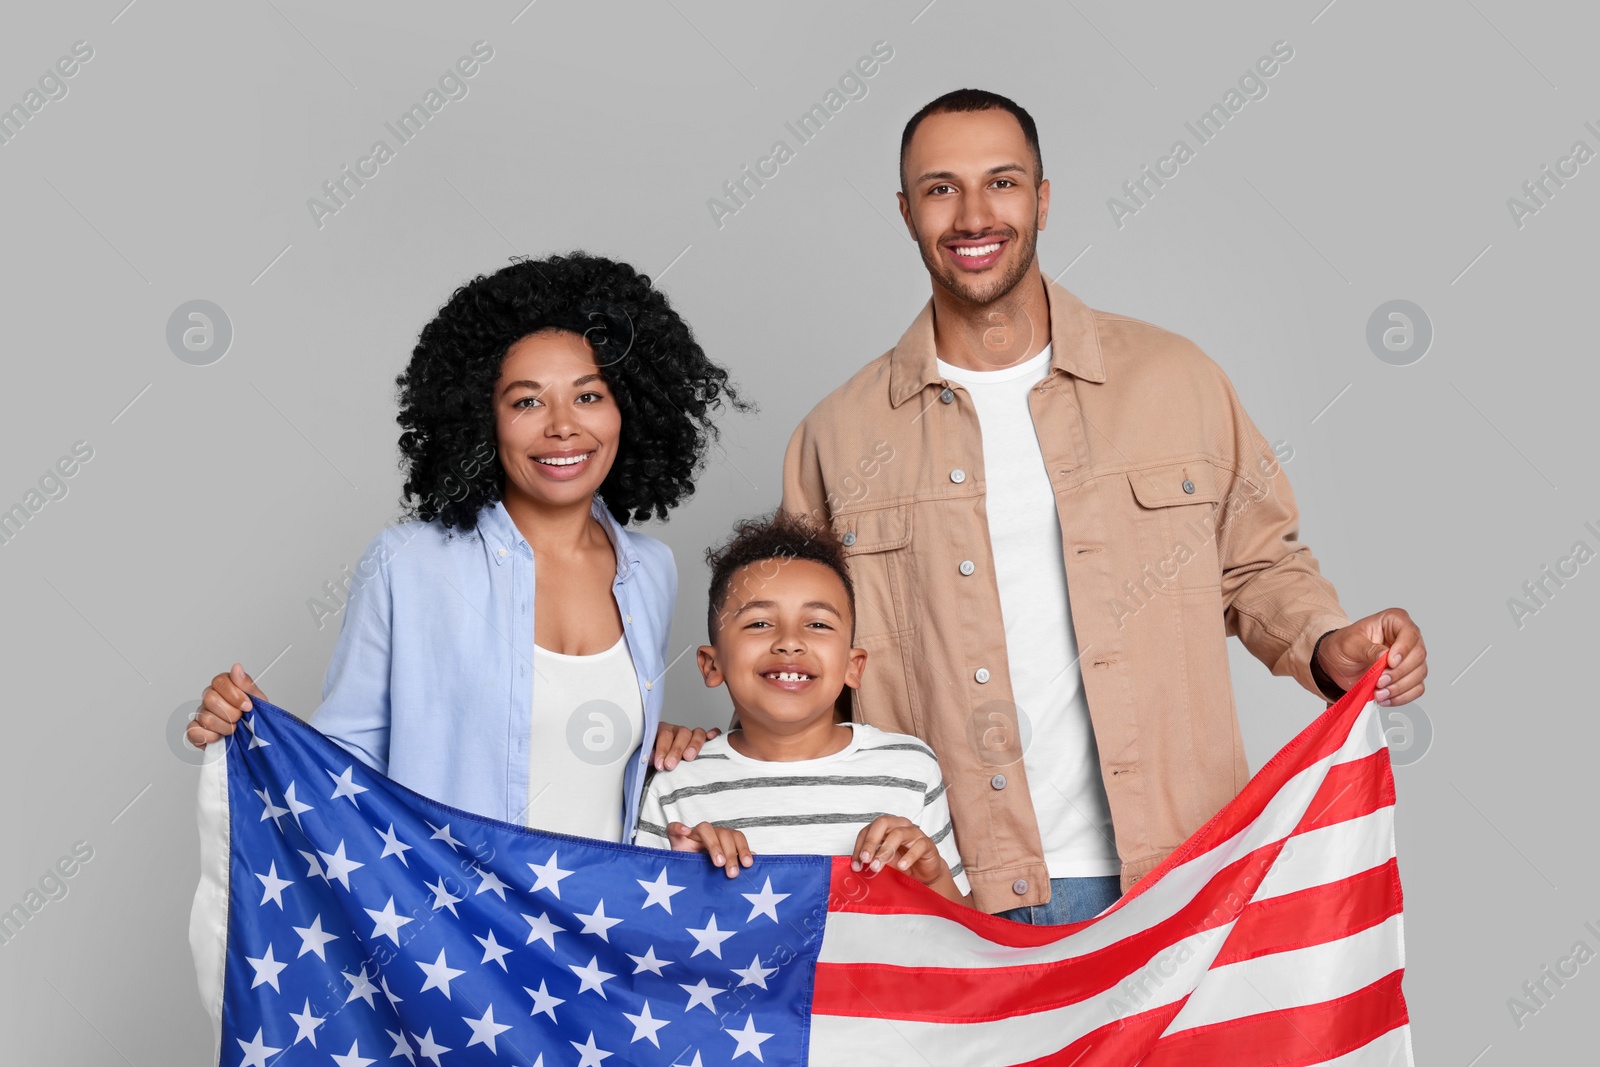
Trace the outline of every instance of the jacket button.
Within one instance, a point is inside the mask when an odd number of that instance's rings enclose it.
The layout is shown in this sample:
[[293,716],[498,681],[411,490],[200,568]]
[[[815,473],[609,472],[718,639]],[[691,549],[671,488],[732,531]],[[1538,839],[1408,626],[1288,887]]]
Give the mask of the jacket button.
[[1024,895],[1028,892],[1029,884],[1026,879],[1017,879],[1012,886],[1013,893],[1019,896]]
[[994,790],[1003,790],[1007,784],[1007,780],[1004,774],[996,774],[991,779],[991,785]]
[[987,668],[979,668],[975,673],[975,678],[978,683],[987,683],[990,679],[990,673]]
[[1193,494],[1195,491],[1195,487],[1193,482],[1187,479],[1186,478],[1182,484],[1183,491],[1187,494]]
[[966,472],[960,468],[956,468],[951,471],[949,478],[952,482],[958,484],[963,483],[966,479]]
[[842,543],[846,548],[852,546],[856,543],[857,537],[852,530],[844,534],[841,539]]
[[963,560],[959,566],[960,573],[965,576],[969,576],[973,574],[975,570],[975,566],[972,560]]
[[947,387],[942,390],[940,394],[940,400],[946,404],[952,403],[954,399],[954,394],[952,390]]

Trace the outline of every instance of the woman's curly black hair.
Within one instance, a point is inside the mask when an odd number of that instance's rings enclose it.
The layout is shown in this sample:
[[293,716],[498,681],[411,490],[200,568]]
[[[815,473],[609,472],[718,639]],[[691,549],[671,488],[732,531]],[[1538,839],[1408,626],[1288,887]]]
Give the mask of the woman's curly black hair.
[[580,251],[538,260],[520,259],[490,275],[480,275],[461,287],[422,330],[407,369],[398,377],[400,446],[407,474],[402,499],[407,515],[465,531],[474,529],[480,508],[502,496],[504,471],[497,457],[493,389],[508,349],[521,338],[545,328],[568,330],[588,339],[622,416],[618,454],[599,492],[612,515],[621,523],[659,518],[691,495],[708,446],[717,434],[711,413],[725,402],[740,412],[752,409],[736,392],[725,369],[709,359],[664,295],[630,265]]

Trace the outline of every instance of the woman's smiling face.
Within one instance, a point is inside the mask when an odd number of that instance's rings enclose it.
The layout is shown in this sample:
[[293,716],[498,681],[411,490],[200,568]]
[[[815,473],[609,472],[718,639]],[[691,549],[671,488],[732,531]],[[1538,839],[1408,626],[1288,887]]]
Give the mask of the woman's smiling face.
[[585,503],[599,490],[616,459],[621,429],[621,412],[586,339],[567,330],[548,329],[525,336],[508,348],[494,390],[497,448],[506,477],[503,493],[507,501],[519,497],[536,505],[560,507]]

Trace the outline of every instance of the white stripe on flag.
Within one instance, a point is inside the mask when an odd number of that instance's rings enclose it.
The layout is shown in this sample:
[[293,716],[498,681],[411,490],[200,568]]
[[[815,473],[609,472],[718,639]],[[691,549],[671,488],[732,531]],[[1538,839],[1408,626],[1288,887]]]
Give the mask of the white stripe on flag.
[[213,1025],[212,1062],[218,1062],[220,1053],[229,907],[230,835],[227,762],[224,746],[233,743],[232,738],[211,743],[199,771],[197,813],[200,838],[200,878],[191,909],[189,937],[202,1003]]

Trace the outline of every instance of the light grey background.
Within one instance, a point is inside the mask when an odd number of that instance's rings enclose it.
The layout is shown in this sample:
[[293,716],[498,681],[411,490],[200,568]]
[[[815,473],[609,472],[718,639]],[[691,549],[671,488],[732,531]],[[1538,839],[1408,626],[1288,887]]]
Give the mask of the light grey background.
[[[1587,564],[1519,628],[1506,602],[1600,523],[1595,474],[1594,239],[1600,208],[1600,162],[1589,163],[1519,229],[1506,200],[1600,124],[1592,7],[1488,0],[1183,3],[648,3],[342,4],[107,1],[8,7],[0,35],[0,106],[20,100],[57,58],[85,39],[95,54],[0,152],[5,221],[0,287],[7,363],[0,429],[0,508],[18,503],[78,440],[95,454],[0,553],[5,727],[0,746],[0,909],[11,907],[79,840],[94,856],[0,953],[0,1058],[9,1063],[202,1063],[208,1041],[185,936],[197,865],[193,772],[167,746],[168,719],[236,658],[258,673],[275,703],[310,714],[338,627],[318,629],[306,605],[395,513],[399,483],[392,384],[422,326],[455,286],[516,254],[584,248],[627,259],[654,277],[762,411],[733,419],[694,499],[662,527],[683,575],[674,647],[701,639],[705,544],[778,500],[781,449],[797,420],[828,390],[893,343],[927,297],[929,281],[894,212],[900,126],[928,98],[968,83],[1012,95],[1037,116],[1055,198],[1041,263],[1091,305],[1151,320],[1193,338],[1226,369],[1266,437],[1289,442],[1303,531],[1353,616],[1404,605],[1429,640],[1431,752],[1398,770],[1400,863],[1407,893],[1408,992],[1421,1062],[1464,1067],[1590,1057],[1600,965],[1587,965],[1519,1029],[1506,1002],[1600,924],[1592,813],[1596,741],[1592,676],[1600,563]],[[1279,39],[1295,54],[1226,128],[1119,229],[1106,201],[1169,145]],[[356,159],[478,39],[494,57],[337,215],[314,224],[305,201]],[[706,200],[756,160],[878,40],[894,57],[736,216],[714,223]],[[1248,749],[1257,766],[1322,706],[1233,646],[1233,668]],[[215,301],[233,323],[231,350],[209,367],[180,362],[165,342],[168,315],[192,299]],[[1367,317],[1391,299],[1413,300],[1432,319],[1433,345],[1418,363],[1390,366],[1367,347]],[[683,656],[669,674],[670,717],[710,725],[726,714]]]

